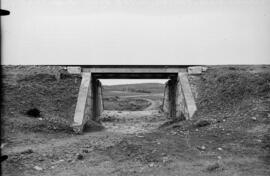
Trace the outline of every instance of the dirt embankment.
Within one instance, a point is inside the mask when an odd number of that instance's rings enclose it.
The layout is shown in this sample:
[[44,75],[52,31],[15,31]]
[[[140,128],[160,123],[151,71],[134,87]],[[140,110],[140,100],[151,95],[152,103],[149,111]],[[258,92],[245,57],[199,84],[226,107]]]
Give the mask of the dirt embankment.
[[[215,66],[211,67],[202,75],[196,78],[196,82],[193,82],[197,91],[197,102],[198,110],[195,115],[193,121],[201,121],[204,119],[208,121],[212,125],[206,127],[198,136],[194,135],[194,140],[203,141],[209,143],[213,146],[221,145],[226,146],[234,155],[252,155],[258,157],[264,158],[263,161],[269,164],[270,162],[270,89],[270,66],[264,65],[266,66]],[[192,124],[191,128],[196,129]]]
[[29,73],[24,68],[20,68],[13,67],[6,71],[4,70],[2,78],[3,82],[3,109],[2,113],[7,115],[12,116],[19,114],[26,114],[27,111],[32,108],[36,108],[40,110],[43,117],[50,116],[58,116],[67,120],[71,120],[74,112],[81,78],[78,76],[71,75],[67,73],[61,75],[61,79],[57,79],[57,75],[49,70],[45,71],[48,68],[44,66],[35,68],[38,73]]
[[[64,130],[62,131],[70,130],[69,126],[73,119],[80,82],[81,78],[78,76],[71,75],[63,71],[62,67],[52,66],[4,66],[2,74],[3,90],[3,97],[1,113],[2,117],[2,123],[4,123],[4,135],[12,131],[31,131],[35,132],[42,131],[51,131]],[[38,118],[44,119],[41,122]],[[31,113],[36,112],[36,115]],[[5,135],[1,136],[5,138]]]
[[[206,73],[201,76],[197,82],[198,97],[197,102],[198,110],[193,119],[211,119],[217,126],[221,126],[223,129],[236,132],[235,135],[240,137],[235,137],[235,140],[244,140],[243,145],[251,146],[256,144],[251,144],[255,134],[262,142],[263,148],[256,146],[263,150],[269,149],[270,141],[269,139],[270,133],[270,66],[230,66],[220,67],[222,66],[211,67]],[[222,139],[226,140],[222,133],[211,131]],[[256,131],[256,133],[246,133],[242,131]],[[253,130],[256,129],[262,129],[264,126],[264,130]]]
[[265,66],[265,68],[261,68],[261,70],[254,71],[252,68],[238,67],[217,67],[211,68],[200,78],[198,90],[199,90],[198,95],[197,104],[200,111],[208,109],[209,112],[214,111],[237,111],[248,101],[256,100],[261,99],[266,99],[270,98],[270,75],[268,69],[270,69],[269,67]]

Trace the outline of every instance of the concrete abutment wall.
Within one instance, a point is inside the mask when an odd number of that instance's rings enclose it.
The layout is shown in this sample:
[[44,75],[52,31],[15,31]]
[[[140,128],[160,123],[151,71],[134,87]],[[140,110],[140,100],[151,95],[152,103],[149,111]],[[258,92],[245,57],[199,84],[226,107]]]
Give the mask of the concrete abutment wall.
[[94,100],[93,105],[93,116],[92,120],[97,121],[99,121],[99,117],[100,117],[103,111],[103,100],[102,96],[103,98],[102,91],[102,85],[100,81],[99,80],[95,80],[95,84],[93,84],[93,93],[94,91],[93,96],[94,97],[93,100]]
[[74,117],[74,122],[72,125],[73,129],[75,133],[82,133],[84,127],[87,122],[88,121],[92,120],[93,121],[98,121],[101,114],[103,110],[102,91],[102,86],[100,81],[98,80],[93,79],[91,73],[82,73],[82,79],[77,100],[77,102]]
[[172,80],[167,81],[165,86],[163,102],[162,109],[167,117],[176,120],[182,120],[191,119],[197,109],[196,106],[192,91],[188,80],[188,76],[187,73],[178,72],[177,80],[170,79]]
[[176,108],[176,97],[175,99],[176,92],[176,88],[175,81],[171,80],[170,80],[165,83],[165,85],[164,94],[162,108],[163,111],[168,118],[175,118],[176,114],[175,112]]
[[195,101],[190,84],[188,78],[188,74],[179,72],[178,75],[178,82],[177,84],[178,94],[176,97],[178,98],[177,102],[177,106],[178,108],[176,114],[177,112],[177,116],[180,116],[180,113],[184,113],[183,114],[186,118],[187,119],[191,119],[195,112],[196,112],[197,108]]
[[92,108],[93,101],[92,82],[92,78],[91,73],[82,73],[82,79],[80,87],[78,96],[77,101],[74,117],[74,122],[72,125],[73,129],[75,132],[76,133],[82,133],[85,123],[90,119],[92,119],[93,111],[93,106]]

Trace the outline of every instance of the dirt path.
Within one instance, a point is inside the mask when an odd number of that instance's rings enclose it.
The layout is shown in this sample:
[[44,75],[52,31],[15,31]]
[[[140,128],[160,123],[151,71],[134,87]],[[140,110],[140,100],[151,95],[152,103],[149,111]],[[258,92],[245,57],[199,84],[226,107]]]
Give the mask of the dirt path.
[[[53,175],[60,176],[65,176],[108,175],[155,175],[159,176],[168,175],[188,175],[195,176],[199,175],[210,176],[218,175],[223,176],[235,175],[236,176],[268,175],[270,169],[256,157],[241,157],[228,154],[224,151],[210,150],[212,144],[208,143],[204,144],[201,138],[198,134],[202,134],[194,129],[193,131],[177,130],[172,129],[168,131],[157,128],[166,121],[166,118],[156,110],[149,110],[147,111],[105,111],[102,116],[104,117],[111,117],[112,121],[103,122],[105,129],[100,131],[84,133],[83,135],[67,135],[62,138],[56,138],[48,140],[45,133],[40,138],[41,142],[37,144],[32,144],[28,145],[23,143],[5,148],[2,152],[9,154],[9,159],[2,164],[2,169],[3,175],[28,175],[32,176],[36,175],[45,176]],[[196,147],[208,144],[206,150],[200,150]],[[32,148],[32,153],[27,150]],[[31,135],[28,134],[30,140]]]
[[[120,113],[116,111],[105,111],[102,116],[114,116],[117,122],[104,122],[105,129],[100,131],[85,133],[82,135],[71,135],[58,139],[48,139],[44,133],[44,137],[39,143],[29,144],[27,142],[16,145],[16,144],[5,148],[2,152],[9,155],[9,160],[3,164],[5,169],[3,171],[4,175],[17,175],[23,173],[26,175],[80,175],[80,169],[84,170],[83,172],[90,174],[97,173],[93,175],[106,175],[108,170],[107,166],[103,166],[103,162],[108,162],[113,169],[115,165],[109,156],[102,154],[98,154],[101,150],[103,151],[118,144],[125,138],[142,135],[156,130],[160,124],[167,120],[155,110],[151,111],[124,111]],[[89,164],[90,160],[92,160],[96,158],[95,164],[91,166],[91,169],[85,170],[85,162]],[[81,161],[76,158],[78,153],[82,154],[85,158]],[[13,162],[19,163],[18,170],[13,169]],[[42,168],[42,171],[38,171],[33,168],[36,166]],[[27,152],[30,148],[33,152]],[[30,139],[32,134],[28,134]],[[94,167],[98,164],[98,168]],[[69,170],[65,168],[69,166]]]
[[163,95],[163,93],[144,93],[134,92],[118,91],[110,91],[110,92],[115,94],[118,93],[119,95],[119,97],[133,98],[134,96],[134,98],[139,97],[151,96],[158,97],[162,97]]
[[144,97],[150,96],[155,97],[161,97],[164,95],[160,93],[152,93],[150,94],[144,94],[130,95],[123,95],[125,96],[122,95],[121,97],[129,98]]
[[158,110],[148,110],[144,111],[105,111],[103,112],[103,116],[109,117],[108,116],[113,118],[113,121],[109,122],[103,122],[107,132],[108,131],[118,133],[128,134],[132,134],[147,133],[157,129],[161,124],[166,122],[168,120],[161,114],[160,114]]
[[[269,160],[263,159],[268,154],[261,155],[257,137],[253,139],[254,144],[243,147],[241,143],[245,138],[239,141],[240,136],[244,136],[242,131],[238,132],[237,129],[224,131],[224,127],[219,127],[223,122],[199,128],[185,128],[189,121],[178,124],[173,124],[170,127],[158,128],[163,124],[168,121],[163,114],[156,110],[159,104],[158,102],[144,97],[139,97],[152,103],[143,111],[104,111],[101,118],[110,120],[102,122],[104,129],[98,131],[86,132],[82,135],[66,134],[31,133],[20,134],[15,138],[11,140],[14,142],[3,149],[2,154],[9,154],[9,159],[2,163],[2,175],[14,176],[12,175],[47,176],[51,175],[62,176],[115,175],[129,175],[133,176],[142,175],[148,176],[149,175],[162,176],[167,175],[214,176],[218,175],[223,176],[265,176],[270,174]],[[266,132],[268,125],[258,126],[250,129],[248,133]],[[238,136],[237,140],[234,140],[234,136]]]
[[154,101],[150,99],[144,98],[140,98],[143,99],[151,103],[150,106],[149,106],[143,110],[146,111],[158,109],[160,104],[156,101]]
[[147,98],[145,98],[149,96],[160,97],[164,95],[162,94],[150,94],[144,95],[146,94],[139,94],[141,95],[136,95],[120,96],[123,98],[138,98],[144,100],[145,100],[151,103],[147,108],[143,109],[143,111],[155,110],[159,109],[160,103],[160,102],[152,100],[153,99]]
[[60,139],[53,139],[47,140],[42,143],[23,145],[25,144],[19,145],[21,146],[8,147],[3,150],[4,153],[10,155],[8,154],[13,154],[20,153],[29,149],[33,149],[36,152],[41,153],[45,151],[49,152],[53,151],[56,148],[60,148],[62,147],[71,145],[90,138],[97,138],[110,134],[105,131],[101,131],[103,132],[98,132],[86,133],[82,135],[74,135]]

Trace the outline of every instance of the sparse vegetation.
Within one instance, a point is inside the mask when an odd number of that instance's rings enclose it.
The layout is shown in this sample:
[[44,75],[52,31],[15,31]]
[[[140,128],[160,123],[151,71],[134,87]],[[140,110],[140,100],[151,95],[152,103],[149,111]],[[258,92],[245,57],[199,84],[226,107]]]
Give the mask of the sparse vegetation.
[[119,98],[112,97],[108,98],[104,98],[104,109],[107,110],[116,110],[121,111],[125,110],[130,111],[135,111],[142,110],[149,106],[150,105],[148,101],[142,99],[134,98]]
[[163,93],[164,88],[164,84],[156,83],[143,83],[141,84],[128,84],[118,85],[104,86],[104,90],[107,91],[117,91],[132,92],[137,93],[135,92],[142,93]]
[[201,81],[199,85],[199,92],[198,105],[200,109],[209,108],[213,110],[226,110],[230,109],[232,111],[237,109],[242,103],[248,99],[255,99],[259,98],[270,97],[270,76],[269,72],[265,72],[253,73],[248,70],[244,70],[239,67],[227,67],[223,68],[217,68],[209,69],[207,74],[201,77]]
[[127,89],[123,88],[125,89],[122,89],[122,91],[128,91],[132,92],[145,93],[150,93],[152,92],[147,90],[141,89],[136,89],[127,87]]

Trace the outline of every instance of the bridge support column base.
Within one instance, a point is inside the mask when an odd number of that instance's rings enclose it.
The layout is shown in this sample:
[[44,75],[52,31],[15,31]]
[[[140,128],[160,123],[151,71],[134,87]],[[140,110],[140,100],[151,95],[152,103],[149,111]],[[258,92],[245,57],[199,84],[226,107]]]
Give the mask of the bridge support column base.
[[93,110],[92,92],[92,88],[91,73],[87,72],[89,73],[83,73],[82,75],[82,79],[79,91],[76,107],[74,117],[74,123],[70,126],[73,128],[74,132],[79,134],[83,132],[84,125],[85,125],[88,120],[92,119],[93,115]]
[[97,81],[94,81],[93,90],[93,96],[94,104],[93,102],[94,108],[94,115],[92,119],[92,120],[97,121],[99,121],[99,119],[102,113],[104,108],[103,106],[102,89],[102,85],[100,81],[99,80],[95,80]]
[[83,129],[82,125],[80,125],[72,124],[72,128],[74,132],[74,133],[78,134],[82,134],[83,130]]
[[162,109],[165,114],[168,118],[172,118],[172,120],[175,116],[175,84],[173,80],[170,80],[166,82],[164,91],[164,95]]
[[179,73],[178,74],[177,86],[176,97],[176,117],[180,119],[181,120],[190,120],[194,114],[197,109],[193,95],[190,85],[188,80],[187,73],[181,73],[183,72]]

